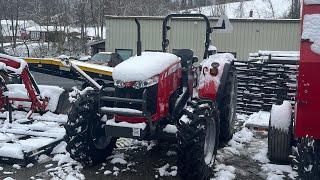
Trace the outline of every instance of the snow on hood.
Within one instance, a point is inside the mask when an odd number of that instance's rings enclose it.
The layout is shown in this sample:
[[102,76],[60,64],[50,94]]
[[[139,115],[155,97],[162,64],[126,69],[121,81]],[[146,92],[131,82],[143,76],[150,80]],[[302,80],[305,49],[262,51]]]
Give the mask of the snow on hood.
[[166,69],[166,68],[175,63],[180,62],[180,58],[173,54],[160,52],[143,52],[141,56],[136,56],[132,57],[127,60],[124,61],[115,67],[112,75],[114,80],[120,80],[124,82],[127,82],[140,81],[148,79],[154,76],[159,74]]
[[308,14],[304,16],[303,26],[302,39],[308,39],[313,43],[311,46],[311,50],[316,53],[320,54],[320,14]]
[[18,69],[8,66],[6,66],[6,64],[2,62],[0,62],[0,68],[2,71],[2,69],[6,71],[8,71],[8,70],[13,72],[17,74],[21,74],[23,70],[27,65],[26,61],[25,61],[22,59],[21,59],[11,56],[3,54],[0,53],[0,58],[5,60],[6,59],[12,61],[14,61],[20,63],[20,67]]
[[202,88],[206,82],[214,81],[218,87],[219,83],[220,85],[220,79],[222,75],[223,70],[225,63],[229,63],[235,59],[233,55],[229,53],[222,53],[220,54],[215,54],[210,56],[201,63],[202,68],[206,67],[209,69],[211,68],[211,64],[214,62],[216,62],[220,64],[220,65],[218,68],[218,75],[213,77],[213,76],[201,73],[200,75],[199,84],[199,88]]

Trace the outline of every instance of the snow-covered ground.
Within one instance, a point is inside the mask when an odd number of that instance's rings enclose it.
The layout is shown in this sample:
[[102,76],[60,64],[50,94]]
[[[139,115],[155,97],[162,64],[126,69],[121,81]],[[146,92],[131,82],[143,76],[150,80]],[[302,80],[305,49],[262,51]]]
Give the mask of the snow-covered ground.
[[[126,179],[131,176],[134,179],[148,178],[151,179],[180,179],[177,174],[177,167],[176,162],[177,156],[177,152],[173,143],[158,143],[155,141],[141,141],[124,138],[120,138],[117,142],[117,147],[114,151],[113,155],[107,158],[105,162],[96,166],[88,168],[83,168],[81,164],[71,159],[69,153],[65,151],[66,143],[62,142],[54,148],[50,154],[40,156],[37,163],[29,164],[25,167],[20,165],[0,165],[0,178],[8,178],[19,179],[23,177],[34,179],[112,179]],[[257,131],[246,128],[245,125],[247,121],[254,122],[252,118],[265,119],[270,115],[266,112],[260,112],[250,116],[238,114],[238,120],[236,124],[237,131],[225,147],[218,150],[216,164],[214,168],[215,176],[211,180],[246,179],[295,179],[297,173],[293,171],[289,165],[281,165],[271,164],[267,156],[267,131]]]

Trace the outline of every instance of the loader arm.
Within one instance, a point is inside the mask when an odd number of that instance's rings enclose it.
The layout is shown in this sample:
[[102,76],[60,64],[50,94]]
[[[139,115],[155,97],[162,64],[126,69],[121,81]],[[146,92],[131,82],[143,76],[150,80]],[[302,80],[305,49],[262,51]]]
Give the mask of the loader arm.
[[[45,111],[47,104],[47,103],[43,101],[42,97],[38,97],[40,96],[40,91],[36,82],[30,72],[27,64],[24,60],[20,59],[10,56],[2,54],[0,54],[0,69],[4,71],[5,73],[10,74],[16,74],[20,76],[29,96],[29,99],[25,101],[29,101],[32,102],[31,109],[33,111]],[[20,101],[24,101],[24,99],[16,98],[12,98],[13,102],[15,100]],[[2,108],[4,104],[5,103],[2,103]]]

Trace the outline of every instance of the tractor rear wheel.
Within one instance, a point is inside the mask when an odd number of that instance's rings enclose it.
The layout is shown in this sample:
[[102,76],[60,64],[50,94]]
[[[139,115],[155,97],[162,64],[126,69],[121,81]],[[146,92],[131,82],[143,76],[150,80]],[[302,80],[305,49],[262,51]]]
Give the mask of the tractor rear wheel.
[[299,178],[303,180],[307,180],[320,179],[320,141],[318,140],[313,140],[312,138],[308,137],[303,137],[305,138],[300,138],[297,143],[297,147],[293,147],[293,156],[292,165],[293,169],[297,171],[298,173]]
[[235,70],[230,70],[228,77],[226,81],[224,93],[222,95],[223,97],[220,104],[219,103],[220,119],[220,123],[221,127],[220,132],[220,143],[224,143],[228,141],[232,138],[234,131],[234,126],[236,118],[236,113],[237,93],[237,85],[236,74]]
[[179,175],[184,179],[189,179],[206,180],[213,176],[213,167],[215,162],[215,158],[219,137],[219,120],[218,111],[215,104],[209,101],[202,101],[194,99],[190,102],[190,106],[186,106],[185,113],[180,119],[178,125],[178,170]]
[[93,92],[89,92],[76,100],[72,106],[70,111],[68,115],[68,121],[65,126],[66,132],[67,150],[70,154],[71,158],[78,161],[84,165],[89,166],[105,161],[107,156],[111,155],[116,142],[116,138],[106,136],[105,129],[98,113],[98,104],[97,93]]

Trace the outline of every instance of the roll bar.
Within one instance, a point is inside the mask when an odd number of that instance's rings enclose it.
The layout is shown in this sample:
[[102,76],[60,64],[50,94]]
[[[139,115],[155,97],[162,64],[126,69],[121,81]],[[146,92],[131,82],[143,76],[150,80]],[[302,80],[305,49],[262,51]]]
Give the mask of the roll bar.
[[200,14],[171,14],[167,16],[166,16],[163,21],[163,24],[162,29],[163,27],[162,36],[162,50],[163,52],[167,52],[167,48],[169,45],[169,40],[167,37],[168,32],[171,28],[172,27],[168,26],[168,22],[171,18],[180,17],[202,17],[205,21],[206,25],[206,29],[205,46],[204,58],[205,60],[208,56],[208,49],[210,45],[211,41],[210,39],[210,35],[213,31],[211,27],[210,26],[210,22],[206,15]]
[[141,26],[139,21],[136,17],[135,20],[135,22],[137,26],[137,56],[140,56],[141,54],[142,49],[141,40]]

